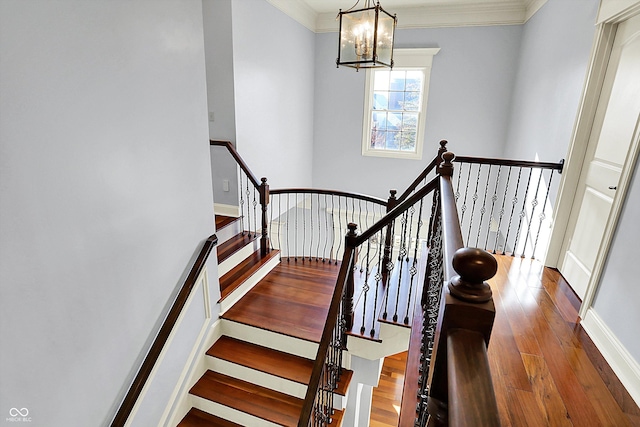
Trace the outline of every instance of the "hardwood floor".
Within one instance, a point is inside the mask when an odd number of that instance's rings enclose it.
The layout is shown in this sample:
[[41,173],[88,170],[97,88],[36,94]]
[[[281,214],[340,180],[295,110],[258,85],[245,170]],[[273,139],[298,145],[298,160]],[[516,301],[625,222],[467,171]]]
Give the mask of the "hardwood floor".
[[[537,261],[498,255],[499,271],[490,282],[496,306],[496,318],[488,353],[501,421],[503,427],[538,426],[640,426],[640,410],[579,324],[578,311],[580,302],[558,272],[544,268]],[[396,387],[402,374],[397,367],[396,355],[385,360],[380,385],[374,392],[371,425],[378,427],[395,427],[389,408],[399,404],[390,402],[392,388]]]
[[378,387],[373,389],[372,406],[370,420],[370,427],[398,427],[398,415],[400,408],[400,403],[402,396],[404,375],[407,358],[407,351],[385,358]]

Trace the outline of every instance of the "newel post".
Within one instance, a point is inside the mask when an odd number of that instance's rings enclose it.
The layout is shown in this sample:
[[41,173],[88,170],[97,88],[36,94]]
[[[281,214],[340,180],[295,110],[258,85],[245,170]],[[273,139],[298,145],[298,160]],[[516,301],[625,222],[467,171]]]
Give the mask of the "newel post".
[[[391,253],[393,234],[394,230],[393,227],[393,220],[387,227],[386,235],[385,237],[382,267],[383,283],[387,282],[386,281],[387,275],[390,270],[389,265],[390,265]],[[397,190],[391,188],[389,199],[388,197],[386,212],[388,213],[397,206],[398,202],[396,198]]]
[[445,152],[449,151],[447,149],[448,140],[442,140],[439,142],[440,146],[438,150],[436,161],[436,171],[438,167],[439,167],[443,160],[442,156]]
[[432,361],[429,374],[429,395],[427,407],[430,417],[429,426],[448,426],[448,385],[447,362],[447,337],[452,330],[460,329],[480,333],[488,346],[489,340],[495,316],[495,308],[492,298],[492,292],[486,281],[493,277],[497,271],[497,263],[494,257],[486,251],[475,248],[461,248],[454,253],[452,265],[457,275],[452,278],[443,290],[443,295],[435,338]]
[[259,194],[261,209],[261,233],[260,248],[262,256],[266,255],[270,249],[270,244],[268,234],[268,230],[267,209],[269,202],[269,186],[267,183],[267,178],[262,176],[261,180],[261,184],[259,190]]
[[[345,330],[349,331],[353,328],[354,318],[354,267],[356,262],[355,251],[349,264],[348,269],[343,297],[343,314],[345,322]],[[356,247],[357,229],[357,224],[353,223],[349,223],[347,227],[349,231],[345,237],[345,250],[352,250]],[[346,333],[345,336],[345,341],[346,339]]]

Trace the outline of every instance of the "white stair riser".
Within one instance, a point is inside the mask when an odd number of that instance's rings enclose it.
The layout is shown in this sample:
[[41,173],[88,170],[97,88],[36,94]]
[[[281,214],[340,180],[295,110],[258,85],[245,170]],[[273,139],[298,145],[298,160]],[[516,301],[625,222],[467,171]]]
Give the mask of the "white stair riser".
[[218,265],[218,272],[219,278],[233,269],[237,265],[256,251],[259,247],[259,240],[254,240],[242,248],[234,253]]
[[206,364],[208,369],[267,388],[299,398],[304,399],[307,388],[307,385],[298,383],[259,371],[217,358],[207,356]]
[[218,403],[207,400],[198,396],[190,395],[191,402],[193,407],[226,420],[234,422],[243,426],[260,427],[278,427],[278,425],[243,412]]
[[315,360],[319,344],[307,341],[258,328],[231,321],[222,318],[221,327],[222,334],[259,345],[310,359]]
[[222,315],[238,301],[274,268],[279,262],[279,257],[273,257],[268,262],[263,265],[250,277],[222,301],[220,303],[220,314]]

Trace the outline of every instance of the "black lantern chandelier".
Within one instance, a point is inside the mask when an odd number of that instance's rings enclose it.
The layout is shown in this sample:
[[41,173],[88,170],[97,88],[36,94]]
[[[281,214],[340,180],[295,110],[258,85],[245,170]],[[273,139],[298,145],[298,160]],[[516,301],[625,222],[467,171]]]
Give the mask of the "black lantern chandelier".
[[342,65],[358,69],[367,68],[393,67],[393,50],[394,34],[397,21],[396,16],[388,13],[377,2],[375,6],[371,6],[371,0],[365,0],[365,7],[357,10],[352,10],[359,2],[350,9],[343,12],[341,8],[338,16],[340,21],[338,57],[336,61],[337,66]]

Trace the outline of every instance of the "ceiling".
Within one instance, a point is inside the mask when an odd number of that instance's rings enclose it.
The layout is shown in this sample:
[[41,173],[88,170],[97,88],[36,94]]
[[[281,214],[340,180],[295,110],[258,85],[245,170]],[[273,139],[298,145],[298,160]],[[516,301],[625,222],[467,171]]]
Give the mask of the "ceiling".
[[[418,28],[489,25],[508,25],[521,24],[527,21],[547,0],[380,0],[381,6],[391,14],[396,14],[398,18],[398,28]],[[338,30],[336,15],[340,9],[347,10],[356,4],[356,0],[267,0],[276,7],[314,32],[329,32]],[[358,8],[364,7],[366,0],[359,0]]]

